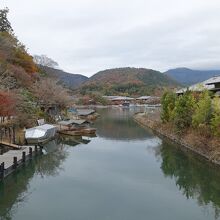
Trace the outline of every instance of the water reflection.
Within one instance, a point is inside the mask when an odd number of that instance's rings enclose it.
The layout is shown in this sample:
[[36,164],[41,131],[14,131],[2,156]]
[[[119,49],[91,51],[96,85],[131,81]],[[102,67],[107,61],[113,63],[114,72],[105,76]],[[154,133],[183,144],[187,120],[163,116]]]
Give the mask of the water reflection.
[[16,175],[12,175],[8,177],[5,181],[0,183],[0,213],[1,219],[5,219],[7,220],[12,219],[13,214],[14,212],[12,208],[15,203],[18,207],[25,199],[24,193],[28,191],[29,185],[29,181],[33,178],[35,170],[35,166],[32,163],[28,165],[30,166],[24,168],[22,173],[20,173]]
[[59,172],[62,171],[62,163],[64,162],[68,155],[68,152],[66,148],[61,142],[59,139],[58,140],[54,140],[46,144],[44,147],[47,153],[44,156],[44,157],[37,161],[36,166],[36,173],[40,175],[41,177],[54,176],[59,175]]
[[[63,144],[62,145],[58,139],[53,141],[46,144],[45,148],[47,152],[45,155],[39,156],[25,166],[20,169],[15,173],[6,178],[4,182],[0,182],[0,219],[3,220],[3,219],[8,220],[12,219],[14,213],[19,206],[26,201],[27,197],[29,197],[31,192],[29,192],[29,182],[35,177],[33,176],[39,174],[42,178],[50,176],[57,176],[62,169],[62,164],[68,156],[68,152]],[[16,204],[16,206],[13,205]]]
[[161,168],[165,176],[174,179],[177,186],[182,193],[187,199],[192,198],[197,200],[198,205],[205,207],[212,206],[215,212],[215,219],[218,219],[220,216],[220,170],[218,166],[213,165],[206,161],[202,158],[200,158],[192,153],[188,152],[181,151],[178,147],[164,140],[163,143],[157,150],[157,156],[161,157]]
[[89,144],[91,141],[91,139],[97,137],[95,136],[89,137],[83,136],[85,137],[81,136],[72,136],[66,135],[62,135],[59,137],[60,143],[61,143],[65,145],[71,146],[73,147],[79,144]]
[[108,108],[110,109],[101,109],[97,111],[103,116],[99,118],[95,124],[98,130],[97,131],[98,136],[106,139],[117,140],[125,141],[138,140],[145,140],[154,136],[149,132],[147,132],[133,121],[132,116],[134,113],[140,111],[140,108],[125,109],[121,108],[112,108],[114,109]]
[[[220,208],[220,169],[214,166],[195,155],[188,152],[181,151],[178,147],[164,140],[157,138],[149,131],[142,128],[133,121],[131,117],[135,110],[131,111],[120,109],[106,109],[98,111],[103,115],[94,125],[98,130],[98,137],[94,139],[87,137],[77,137],[61,136],[58,140],[49,143],[45,146],[46,154],[37,158],[17,173],[8,177],[0,186],[0,219],[23,219],[27,212],[35,210],[35,205],[40,203],[44,206],[44,199],[51,205],[45,204],[45,211],[49,219],[60,219],[56,212],[60,210],[65,219],[67,211],[71,219],[104,219],[108,213],[110,219],[161,219],[171,219],[170,215],[178,217],[177,219],[186,219],[185,216],[200,216],[200,219],[213,219],[212,214],[206,216],[200,213],[202,207],[206,207],[208,211],[215,211],[215,219],[219,218]],[[183,209],[182,204],[186,206],[185,198],[192,202],[188,207],[189,215],[185,212],[181,215],[179,211]],[[51,201],[57,190],[63,196],[59,201]],[[167,207],[176,207],[173,213],[167,214]],[[47,209],[53,210],[56,214],[50,213]],[[90,147],[81,147],[85,144]],[[73,147],[81,145],[78,149]],[[179,192],[183,193],[180,197]],[[162,204],[165,200],[166,205]]]
[[[161,162],[161,169],[166,177],[174,179],[178,188],[187,199],[191,198],[196,200],[198,205],[204,207],[213,207],[215,214],[215,219],[220,218],[220,168],[211,164],[203,159],[192,153],[183,151],[173,144],[164,140],[159,146],[147,149],[148,152],[153,150],[156,156]],[[135,124],[131,117],[136,111],[130,111],[127,109],[110,109],[101,111],[102,117],[96,124],[98,128],[98,135],[107,139],[116,140],[142,140],[149,139],[154,136],[149,130],[147,132]],[[103,115],[102,111],[106,112]]]
[[8,220],[13,219],[14,214],[21,204],[25,202],[30,195],[29,188],[30,188],[29,183],[33,179],[35,175],[39,175],[41,178],[54,177],[58,175],[63,170],[62,165],[68,156],[68,147],[74,147],[80,144],[88,144],[92,139],[88,137],[80,137],[82,136],[74,137],[64,135],[59,137],[59,138],[48,143],[44,147],[44,155],[34,158],[34,160],[30,162],[15,173],[6,178],[4,182],[0,182],[0,219],[3,220],[3,219]]

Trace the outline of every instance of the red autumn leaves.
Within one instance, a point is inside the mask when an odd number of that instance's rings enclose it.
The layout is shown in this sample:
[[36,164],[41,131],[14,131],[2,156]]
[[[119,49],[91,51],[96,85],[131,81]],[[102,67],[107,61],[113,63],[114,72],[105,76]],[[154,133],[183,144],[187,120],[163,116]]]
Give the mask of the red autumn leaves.
[[14,116],[13,115],[15,114],[16,102],[14,95],[12,93],[3,91],[0,91],[0,117]]

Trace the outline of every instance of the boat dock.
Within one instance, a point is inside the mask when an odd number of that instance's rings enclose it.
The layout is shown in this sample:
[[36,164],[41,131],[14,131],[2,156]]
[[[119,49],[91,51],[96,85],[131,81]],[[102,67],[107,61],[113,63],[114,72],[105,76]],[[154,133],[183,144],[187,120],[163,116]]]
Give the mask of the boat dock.
[[[15,148],[15,146],[20,147],[16,149],[18,150],[10,150],[0,156],[0,180],[2,180],[17,169],[19,167],[24,164],[31,159],[39,154],[42,154],[42,147],[37,146],[20,146],[14,145]],[[9,147],[10,147],[11,144],[5,143],[2,145]]]

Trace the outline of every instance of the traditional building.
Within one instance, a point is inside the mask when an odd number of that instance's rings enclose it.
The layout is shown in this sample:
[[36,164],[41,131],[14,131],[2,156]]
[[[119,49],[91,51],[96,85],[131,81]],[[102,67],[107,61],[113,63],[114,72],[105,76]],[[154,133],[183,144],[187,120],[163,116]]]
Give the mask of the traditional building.
[[176,94],[180,95],[185,93],[187,90],[190,91],[199,93],[205,90],[208,90],[214,93],[215,94],[219,94],[220,92],[220,76],[216,76],[214,77],[213,77],[200,83],[195,84],[191,86],[184,88],[181,89],[176,92]]
[[102,96],[105,98],[110,101],[112,105],[120,105],[124,103],[128,103],[126,102],[130,103],[134,101],[135,99],[130,97],[122,96]]

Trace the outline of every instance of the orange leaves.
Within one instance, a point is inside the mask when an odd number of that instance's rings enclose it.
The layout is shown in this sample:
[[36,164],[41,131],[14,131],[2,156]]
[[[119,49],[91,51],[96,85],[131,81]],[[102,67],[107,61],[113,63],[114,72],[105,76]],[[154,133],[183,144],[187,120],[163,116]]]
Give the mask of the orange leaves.
[[7,62],[7,63],[15,65],[21,67],[31,76],[39,70],[33,60],[33,57],[29,55],[25,48],[25,46],[19,42],[17,38],[13,35],[8,33],[0,33],[0,58],[2,62]]
[[12,62],[15,64],[16,64],[24,68],[25,71],[30,74],[36,73],[38,69],[37,68],[37,67],[33,61],[32,55],[31,57],[28,53],[27,54],[24,50],[23,52],[20,48],[16,50],[15,55],[15,56]]

